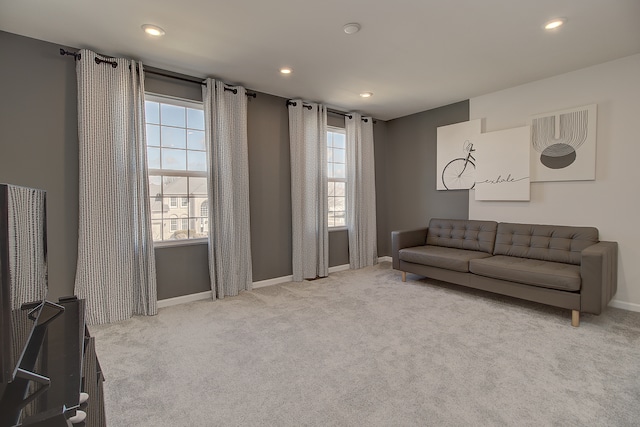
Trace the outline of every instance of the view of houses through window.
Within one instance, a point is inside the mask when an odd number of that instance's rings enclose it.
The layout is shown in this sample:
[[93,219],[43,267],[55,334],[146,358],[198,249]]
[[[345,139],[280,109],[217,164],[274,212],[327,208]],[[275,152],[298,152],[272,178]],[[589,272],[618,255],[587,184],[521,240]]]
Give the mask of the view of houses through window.
[[208,201],[206,171],[207,166],[204,125],[204,115],[201,103],[147,95],[145,103],[149,188],[153,237],[154,241],[168,241],[184,239],[204,238],[208,236]]
[[327,160],[328,192],[328,228],[346,227],[346,144],[345,129],[330,127],[327,133]]
[[[209,232],[208,215],[208,202],[206,168],[207,167],[204,125],[204,112],[200,103],[161,97],[147,94],[145,104],[150,204],[152,220],[153,241],[167,241],[206,238]],[[346,227],[346,139],[344,129],[330,127],[327,133],[328,218],[328,228]]]

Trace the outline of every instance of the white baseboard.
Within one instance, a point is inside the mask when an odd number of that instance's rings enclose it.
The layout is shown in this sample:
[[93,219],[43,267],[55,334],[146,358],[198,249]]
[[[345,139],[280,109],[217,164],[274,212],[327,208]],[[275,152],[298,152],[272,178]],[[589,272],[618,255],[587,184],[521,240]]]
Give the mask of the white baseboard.
[[290,282],[291,282],[293,278],[292,274],[288,276],[284,276],[255,282],[253,282],[252,287],[254,289],[272,285]]
[[[253,283],[253,289],[283,283],[291,282],[294,276],[290,275],[259,281]],[[333,273],[350,269],[350,264],[344,264],[342,265],[334,266],[329,268],[328,271],[329,273]],[[392,261],[391,257],[382,257],[377,261]]]
[[329,273],[332,273],[347,270],[349,269],[349,264],[345,264],[343,265],[342,265],[331,267],[328,269]]
[[[180,304],[202,300],[208,300],[212,299],[212,291],[205,291],[203,292],[186,295],[160,300],[158,300],[157,305],[158,308],[162,308]],[[260,281],[253,283],[253,289],[284,283],[291,282],[293,276],[289,275]],[[635,312],[640,312],[640,304],[632,303],[616,300],[612,300],[609,304],[609,306]],[[332,267],[329,270],[330,273],[349,269],[349,264]],[[378,261],[391,261],[390,257],[380,257]]]
[[[212,299],[212,291],[204,291],[206,292],[197,293],[160,300],[158,300],[157,305],[158,308],[162,308],[185,303],[202,300]],[[254,289],[283,283],[292,282],[293,276],[291,275],[279,277],[253,282],[252,287]],[[345,264],[328,268],[330,273],[332,273],[347,270],[349,269],[349,264]],[[387,261],[391,262],[392,258],[388,256],[383,256],[378,259],[379,262]]]
[[618,308],[630,311],[639,312],[640,312],[640,304],[631,303],[617,300],[611,300],[609,304],[608,305],[615,308]]
[[206,291],[198,293],[191,294],[160,300],[158,300],[157,305],[158,308],[163,308],[175,305],[196,301],[209,299],[210,301],[212,298],[212,291]]
[[[252,288],[254,289],[273,285],[290,282],[294,279],[292,275],[287,275],[289,276],[284,276],[260,281],[256,282],[253,282]],[[349,263],[344,265],[330,267],[328,271],[332,273],[349,269]]]

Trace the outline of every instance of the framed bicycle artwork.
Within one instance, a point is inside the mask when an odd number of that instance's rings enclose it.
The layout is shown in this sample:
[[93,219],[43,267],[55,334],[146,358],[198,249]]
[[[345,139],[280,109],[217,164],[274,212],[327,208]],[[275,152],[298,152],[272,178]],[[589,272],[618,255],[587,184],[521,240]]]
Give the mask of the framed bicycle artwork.
[[474,188],[476,179],[476,164],[474,143],[481,133],[481,120],[478,119],[437,128],[437,190],[466,190]]

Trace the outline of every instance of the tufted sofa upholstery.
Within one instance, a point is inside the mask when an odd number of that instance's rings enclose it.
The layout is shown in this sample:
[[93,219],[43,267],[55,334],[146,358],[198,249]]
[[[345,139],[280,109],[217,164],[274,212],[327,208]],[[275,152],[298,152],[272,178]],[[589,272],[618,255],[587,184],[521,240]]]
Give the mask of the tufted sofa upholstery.
[[580,311],[599,315],[615,293],[617,285],[617,243],[599,241],[597,228],[529,224],[499,223],[492,221],[432,219],[427,227],[414,230],[396,231],[392,233],[393,268],[402,271],[404,282],[408,272],[458,284],[565,308],[572,310],[572,324],[578,327]]
[[486,252],[490,254],[493,250],[496,238],[496,231],[497,223],[492,221],[447,220],[437,219],[432,219],[427,231],[426,244],[431,245]]
[[598,229],[591,227],[577,227],[542,225],[505,223],[500,223],[497,229],[495,247],[493,251],[495,255],[503,255],[580,265],[582,250],[598,242]]

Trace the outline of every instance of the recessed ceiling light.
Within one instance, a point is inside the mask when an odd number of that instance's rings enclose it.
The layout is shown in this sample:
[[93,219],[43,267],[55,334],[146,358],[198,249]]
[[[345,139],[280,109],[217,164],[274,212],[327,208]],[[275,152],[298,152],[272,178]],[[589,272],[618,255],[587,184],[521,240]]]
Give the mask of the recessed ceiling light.
[[362,92],[361,94],[360,92],[360,97],[364,98],[368,98],[372,96],[374,94],[371,92]]
[[544,27],[547,30],[551,30],[559,28],[561,26],[567,22],[566,18],[556,18],[546,23]]
[[283,74],[290,74],[292,73],[292,69],[288,67],[284,67],[280,69],[280,73]]
[[149,24],[145,24],[141,27],[146,34],[156,37],[159,37],[165,35],[165,32],[161,27]]
[[349,23],[345,25],[344,24],[343,31],[347,34],[353,34],[358,32],[361,28],[360,24],[356,23]]

